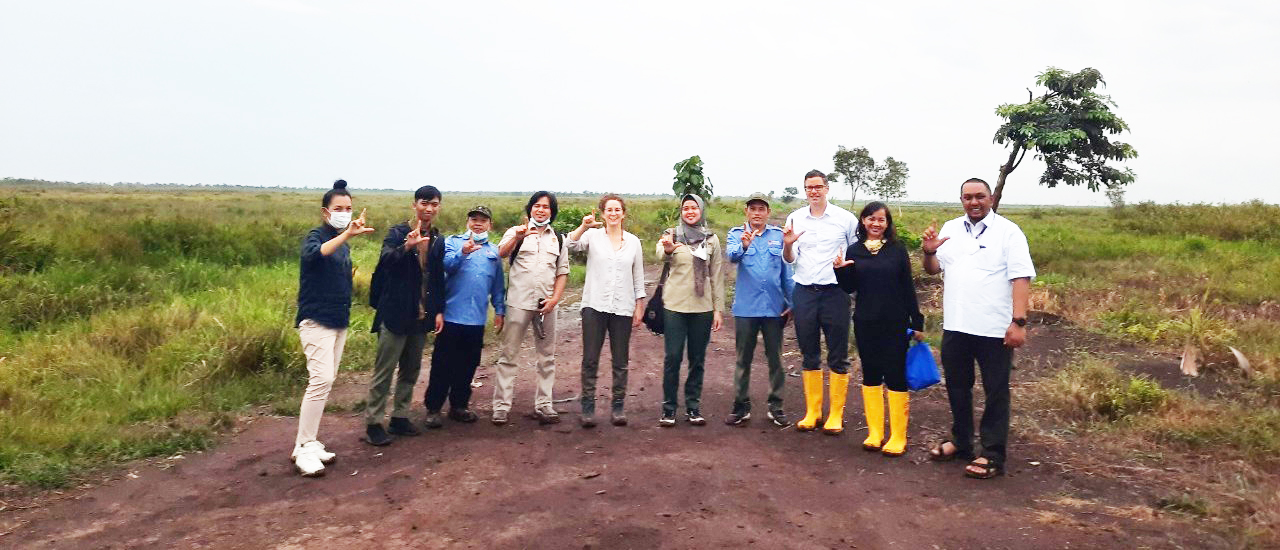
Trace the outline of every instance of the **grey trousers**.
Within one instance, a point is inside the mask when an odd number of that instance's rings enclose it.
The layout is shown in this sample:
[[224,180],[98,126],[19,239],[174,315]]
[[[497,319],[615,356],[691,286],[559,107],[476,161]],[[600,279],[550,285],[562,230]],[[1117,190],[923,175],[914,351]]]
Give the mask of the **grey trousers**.
[[581,401],[585,413],[588,406],[593,408],[595,403],[599,361],[605,337],[607,332],[610,342],[612,373],[612,382],[611,395],[613,404],[621,404],[625,401],[628,373],[629,351],[629,343],[632,330],[632,317],[601,312],[591,308],[583,308],[581,312],[583,337],[583,355],[581,367]]
[[407,418],[412,400],[412,393],[419,376],[427,337],[426,333],[395,334],[384,326],[378,331],[378,347],[368,394],[366,399],[365,418],[367,424],[382,423],[386,405],[391,389],[392,374],[398,369],[392,402],[392,417]]
[[758,334],[762,332],[770,384],[770,390],[767,400],[770,410],[780,410],[782,406],[782,393],[786,375],[782,367],[781,358],[783,319],[779,317],[735,317],[735,345],[737,357],[734,379],[736,389],[735,408],[750,411],[749,385],[751,368]]

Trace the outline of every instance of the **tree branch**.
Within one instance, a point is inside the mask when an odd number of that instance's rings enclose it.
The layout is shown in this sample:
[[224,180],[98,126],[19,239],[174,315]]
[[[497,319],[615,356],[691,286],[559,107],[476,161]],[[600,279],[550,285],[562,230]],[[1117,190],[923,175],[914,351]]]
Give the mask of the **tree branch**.
[[[1017,168],[1025,157],[1028,149],[1024,147],[1022,149],[1021,155],[1018,159],[1012,166],[1009,170],[1010,173]],[[1012,159],[1012,155],[1010,158]]]

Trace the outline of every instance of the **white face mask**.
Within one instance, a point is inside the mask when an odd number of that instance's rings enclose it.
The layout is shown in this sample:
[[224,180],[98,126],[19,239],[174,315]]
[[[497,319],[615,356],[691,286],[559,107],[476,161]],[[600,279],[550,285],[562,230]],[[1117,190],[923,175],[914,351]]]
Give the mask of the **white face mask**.
[[540,222],[536,220],[530,220],[530,223],[537,227],[544,227],[551,223],[551,218],[549,217],[545,220]]
[[467,237],[477,244],[483,244],[487,242],[488,238],[488,231],[484,232],[476,233],[468,230]]
[[328,222],[331,226],[340,231],[345,229],[349,224],[351,220],[352,214],[351,212],[340,212],[330,211],[330,216]]

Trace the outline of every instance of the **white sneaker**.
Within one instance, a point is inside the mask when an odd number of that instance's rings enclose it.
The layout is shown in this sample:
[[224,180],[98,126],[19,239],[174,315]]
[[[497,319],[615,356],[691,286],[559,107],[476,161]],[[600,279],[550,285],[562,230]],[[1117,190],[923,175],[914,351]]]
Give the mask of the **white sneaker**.
[[304,454],[314,454],[324,464],[331,464],[337,459],[335,454],[327,451],[322,443],[318,441],[312,441],[299,446],[296,445],[291,455],[291,459],[296,461],[298,457]]
[[317,457],[323,464],[328,465],[334,463],[336,459],[336,453],[328,452],[323,444],[318,441],[313,441],[303,445],[304,448],[310,448],[312,453],[316,455]]
[[325,468],[323,464],[314,452],[308,452],[304,449],[294,460],[295,466],[302,476],[307,477],[314,477],[323,475]]

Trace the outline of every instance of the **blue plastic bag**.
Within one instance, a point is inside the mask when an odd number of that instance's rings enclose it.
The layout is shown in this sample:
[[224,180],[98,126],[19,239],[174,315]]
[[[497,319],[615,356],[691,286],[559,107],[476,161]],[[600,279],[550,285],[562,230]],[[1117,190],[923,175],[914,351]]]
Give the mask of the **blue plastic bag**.
[[940,382],[940,375],[930,346],[921,340],[911,345],[908,349],[906,357],[906,377],[909,389],[915,391],[922,390]]

